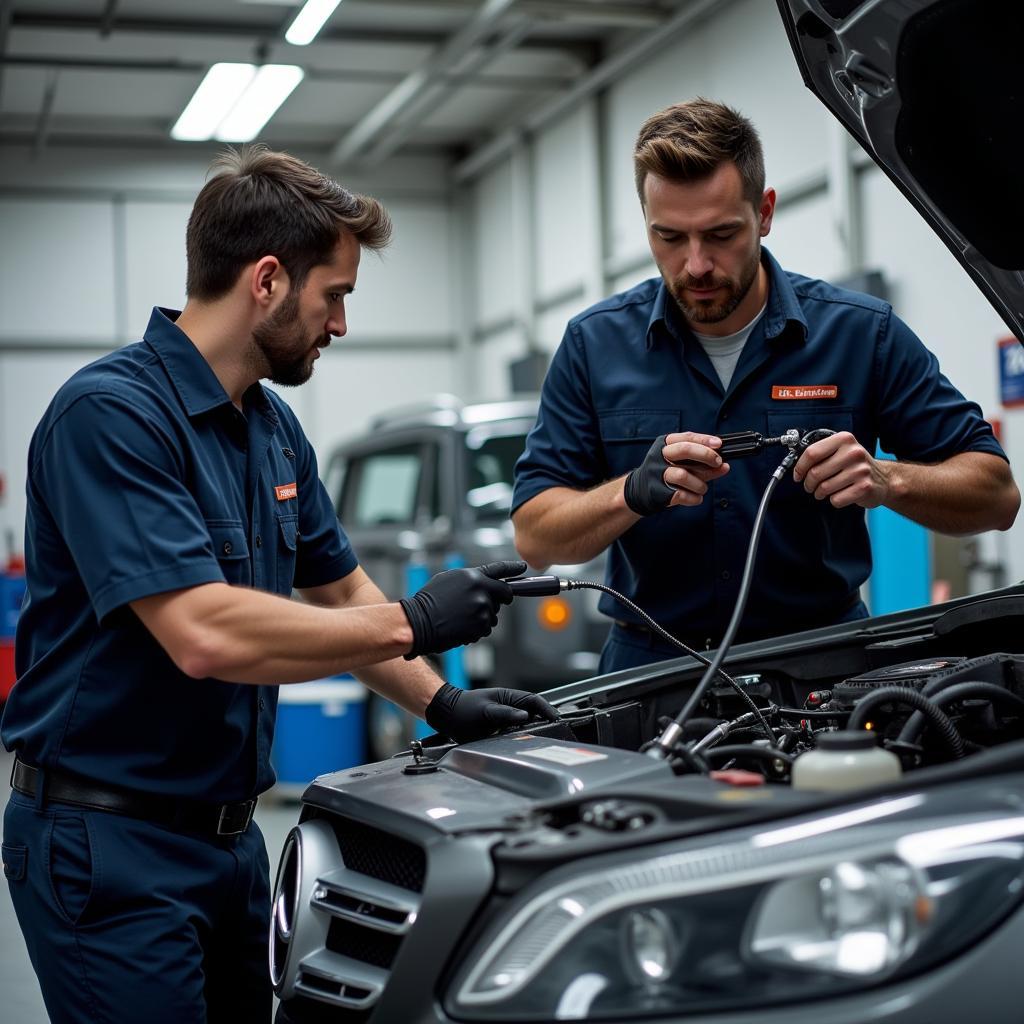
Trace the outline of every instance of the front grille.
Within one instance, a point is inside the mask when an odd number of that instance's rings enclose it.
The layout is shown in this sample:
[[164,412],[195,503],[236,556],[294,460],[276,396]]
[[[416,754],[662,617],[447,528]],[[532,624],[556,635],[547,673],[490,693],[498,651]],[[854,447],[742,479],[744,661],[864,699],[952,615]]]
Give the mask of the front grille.
[[351,870],[396,885],[414,892],[422,892],[424,884],[426,865],[424,851],[415,844],[368,825],[349,819],[332,817],[331,821],[345,865]]
[[353,959],[389,970],[402,943],[402,936],[391,935],[335,918],[330,924],[326,942],[327,949]]
[[408,840],[347,818],[326,815],[300,823],[290,836],[279,872],[271,937],[271,961],[274,984],[283,1006],[298,999],[333,1005],[338,1022],[357,1021],[376,1004],[387,983],[405,936],[416,920],[426,873],[426,852]]

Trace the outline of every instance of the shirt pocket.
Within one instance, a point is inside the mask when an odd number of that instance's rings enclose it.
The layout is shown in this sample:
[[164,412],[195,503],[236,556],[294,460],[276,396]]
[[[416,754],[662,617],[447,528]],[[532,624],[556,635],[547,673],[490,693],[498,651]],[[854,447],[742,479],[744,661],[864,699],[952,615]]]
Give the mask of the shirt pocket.
[[294,584],[297,556],[297,545],[299,536],[297,515],[287,516],[287,515],[278,516],[278,531],[277,570],[276,593],[286,596],[290,595]]
[[681,413],[679,409],[653,409],[645,410],[633,409],[599,413],[599,430],[611,478],[624,474],[639,466],[657,437],[680,431]]
[[210,535],[215,555],[226,580],[230,584],[251,586],[251,572],[250,553],[245,530],[241,523],[207,520],[206,524]]

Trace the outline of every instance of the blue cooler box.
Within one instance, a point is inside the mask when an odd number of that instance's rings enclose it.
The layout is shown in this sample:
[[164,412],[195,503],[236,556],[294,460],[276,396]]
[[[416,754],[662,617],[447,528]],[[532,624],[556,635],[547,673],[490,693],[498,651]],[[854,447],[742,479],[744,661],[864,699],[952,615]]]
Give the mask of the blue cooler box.
[[280,786],[304,788],[315,776],[361,764],[366,761],[365,724],[366,688],[350,676],[280,686],[275,736],[271,757]]

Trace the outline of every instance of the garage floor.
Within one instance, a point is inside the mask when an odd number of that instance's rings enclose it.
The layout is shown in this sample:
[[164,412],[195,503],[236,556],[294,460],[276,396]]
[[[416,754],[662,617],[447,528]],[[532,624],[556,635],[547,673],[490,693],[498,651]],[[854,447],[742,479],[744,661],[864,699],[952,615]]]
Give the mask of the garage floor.
[[[3,1001],[3,1019],[24,1024],[47,1024],[48,1020],[35,978],[17,923],[6,883],[0,892],[0,991]],[[265,836],[272,868],[272,878],[276,870],[276,862],[288,831],[298,818],[298,801],[276,799],[273,789],[261,799],[255,816]],[[0,807],[5,807],[13,756],[0,748]]]

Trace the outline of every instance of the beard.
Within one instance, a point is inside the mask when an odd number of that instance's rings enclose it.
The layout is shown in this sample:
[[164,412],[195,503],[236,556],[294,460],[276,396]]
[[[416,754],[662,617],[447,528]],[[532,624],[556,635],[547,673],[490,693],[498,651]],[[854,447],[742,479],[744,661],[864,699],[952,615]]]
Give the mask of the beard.
[[[747,295],[757,276],[760,263],[760,244],[757,244],[747,264],[741,269],[738,278],[716,277],[712,274],[699,278],[685,277],[667,283],[669,290],[686,319],[693,324],[712,324],[721,322],[731,315]],[[708,289],[717,287],[724,290],[723,296],[710,299],[687,300],[686,289]]]
[[284,386],[298,386],[309,380],[313,371],[313,349],[321,344],[326,345],[331,340],[327,334],[320,337],[306,335],[300,319],[298,296],[292,292],[284,299],[278,309],[253,329],[254,354],[262,366],[260,375],[269,378],[272,383]]

